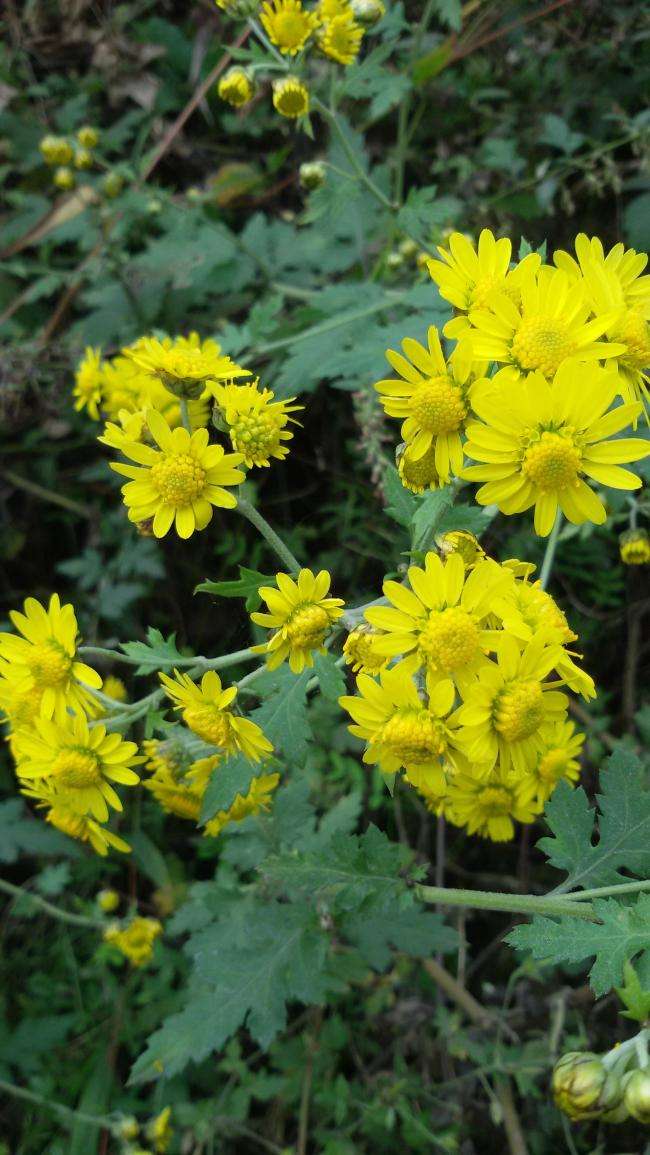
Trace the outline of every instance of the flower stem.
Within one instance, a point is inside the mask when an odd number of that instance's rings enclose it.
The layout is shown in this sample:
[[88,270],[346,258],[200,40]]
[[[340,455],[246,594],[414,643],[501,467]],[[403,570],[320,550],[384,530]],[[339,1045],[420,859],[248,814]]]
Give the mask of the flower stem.
[[89,1125],[110,1130],[115,1126],[115,1120],[107,1116],[97,1116],[86,1114],[50,1100],[43,1096],[27,1089],[0,1079],[0,1090],[8,1095],[34,1104],[61,1116],[72,1123],[79,1121]]
[[315,97],[313,104],[331,125],[339,139],[346,155],[357,177],[383,206],[392,212],[396,211],[399,206],[389,199],[366,172],[361,165],[345,134],[344,130],[334,110]]
[[540,582],[541,588],[545,590],[547,587],[552,573],[558,539],[563,520],[562,511],[558,508],[554,524],[547,542],[545,553],[540,574]]
[[301,565],[283,541],[262,515],[244,497],[238,497],[237,509],[257,530],[292,573],[301,570]]
[[564,895],[563,897],[568,900],[577,901],[590,900],[595,898],[608,897],[617,897],[622,894],[629,894],[645,892],[650,890],[650,881],[646,880],[640,880],[621,884],[579,891]]
[[566,898],[557,898],[534,895],[520,895],[497,892],[481,891],[429,886],[419,884],[414,887],[416,896],[424,902],[446,906],[456,906],[507,912],[553,916],[570,916],[594,922],[594,916],[591,907],[570,901]]
[[30,902],[35,906],[59,921],[79,926],[90,927],[96,929],[103,928],[104,924],[102,921],[66,911],[48,902],[41,897],[11,883],[4,879],[0,879],[0,889],[15,899],[25,900]]
[[179,400],[182,425],[191,435],[191,428],[189,416],[189,412],[187,400],[182,396]]

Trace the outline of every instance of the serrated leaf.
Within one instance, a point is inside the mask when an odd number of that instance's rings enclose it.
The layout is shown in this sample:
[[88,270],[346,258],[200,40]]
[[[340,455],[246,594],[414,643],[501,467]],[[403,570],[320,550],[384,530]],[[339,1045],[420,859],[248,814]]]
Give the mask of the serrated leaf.
[[252,781],[260,772],[260,766],[252,762],[243,755],[239,754],[217,765],[213,770],[203,798],[200,819],[203,825],[218,813],[229,809],[233,804],[238,794],[244,796],[248,793]]
[[623,968],[624,984],[616,989],[616,994],[626,1008],[621,1014],[642,1024],[650,1018],[650,990],[643,987],[635,969],[630,962],[626,961]]
[[341,919],[337,926],[342,935],[357,947],[364,958],[373,968],[380,971],[387,968],[393,957],[393,948],[416,957],[428,957],[438,952],[443,953],[458,950],[458,933],[445,924],[441,916],[421,909],[391,910],[389,915],[384,911],[364,913],[363,908]]
[[171,668],[186,657],[178,649],[176,645],[176,636],[175,632],[165,638],[159,629],[151,627],[147,631],[146,642],[137,641],[133,642],[121,643],[121,648],[125,654],[137,663],[134,674],[145,675],[163,669]]
[[442,514],[437,525],[437,533],[441,534],[456,531],[464,531],[474,534],[478,539],[484,533],[496,514],[496,507],[483,508],[476,506],[470,506],[456,503],[450,508],[445,510]]
[[307,752],[311,731],[308,720],[306,690],[312,671],[308,670],[297,676],[285,667],[265,676],[257,681],[257,687],[264,689],[266,696],[262,704],[252,712],[251,717],[262,729],[277,751],[281,752],[287,760],[293,763],[301,761]]
[[345,677],[330,652],[314,654],[314,673],[318,677],[321,692],[325,698],[336,702],[346,689]]
[[275,578],[243,566],[239,566],[240,577],[236,580],[224,581],[214,581],[207,579],[195,587],[194,593],[203,592],[227,598],[244,598],[247,611],[251,612],[257,609],[260,604],[259,588],[273,582]]
[[435,184],[423,188],[411,189],[405,203],[397,214],[397,225],[405,232],[426,243],[433,227],[440,227],[452,224],[461,206],[457,198],[450,196],[439,196]]

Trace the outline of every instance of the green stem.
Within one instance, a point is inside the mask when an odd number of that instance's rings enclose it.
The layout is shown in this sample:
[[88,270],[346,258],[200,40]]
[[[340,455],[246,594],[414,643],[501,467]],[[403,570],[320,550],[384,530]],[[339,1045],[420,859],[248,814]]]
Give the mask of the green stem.
[[247,21],[249,27],[268,52],[275,58],[278,63],[282,65],[284,71],[288,71],[290,66],[286,60],[275,47],[266,36],[259,24],[250,16]]
[[300,562],[295,557],[283,541],[257,509],[243,497],[238,497],[237,509],[259,532],[286,566],[290,572],[298,572],[301,568]]
[[343,149],[357,177],[380,203],[391,212],[396,212],[399,206],[389,199],[364,170],[349,142],[341,125],[336,113],[317,98],[312,102],[331,125],[339,139]]
[[[172,662],[162,662],[162,666],[176,667],[191,666],[200,666],[204,669],[216,669],[225,668],[256,656],[249,647],[247,648],[214,658],[208,658],[203,656],[183,657],[176,659]],[[91,646],[81,646],[77,652],[85,657],[91,656],[104,658],[133,665],[141,665],[141,658],[131,657],[111,649]]]
[[41,897],[11,883],[4,879],[0,879],[0,889],[15,899],[25,900],[30,902],[35,906],[59,921],[74,925],[98,929],[103,928],[105,924],[101,921],[63,910],[47,901]]
[[22,477],[10,470],[6,470],[1,474],[10,484],[46,502],[57,505],[81,517],[89,519],[94,516],[93,510],[88,506],[46,488],[34,482]]
[[395,304],[399,304],[406,294],[400,293],[395,293],[360,310],[340,313],[326,321],[310,327],[288,337],[282,338],[254,348],[252,352],[259,357],[278,350],[286,348],[347,325],[388,309]]
[[179,398],[181,419],[183,427],[191,434],[191,426],[189,416],[188,402],[184,397]]
[[[643,1028],[638,1034],[620,1044],[615,1047],[602,1057],[602,1064],[607,1069],[611,1069],[620,1065],[624,1067],[630,1052],[638,1050],[639,1045],[643,1048],[647,1047],[648,1040],[650,1039],[650,1029]],[[622,1064],[620,1060],[625,1060]]]
[[558,509],[553,527],[547,542],[546,548],[539,579],[541,588],[545,590],[547,587],[552,573],[558,539],[563,520],[562,511]]
[[34,1104],[70,1120],[70,1124],[79,1121],[100,1128],[112,1129],[117,1121],[107,1116],[94,1116],[73,1109],[48,1099],[39,1094],[0,1079],[0,1090],[8,1095]]
[[555,898],[533,895],[517,895],[504,893],[429,886],[419,884],[414,887],[416,896],[424,902],[449,906],[456,906],[533,915],[561,916],[565,915],[591,921],[595,921],[591,909],[564,898]]
[[608,897],[617,897],[623,894],[629,894],[645,892],[650,890],[650,881],[645,880],[643,881],[634,881],[627,883],[579,891],[564,895],[565,900],[580,901]]

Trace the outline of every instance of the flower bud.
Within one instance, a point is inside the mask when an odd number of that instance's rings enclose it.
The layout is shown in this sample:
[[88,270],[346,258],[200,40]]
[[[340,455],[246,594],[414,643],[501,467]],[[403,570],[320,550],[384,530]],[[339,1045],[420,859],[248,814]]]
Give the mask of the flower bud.
[[400,242],[399,246],[399,250],[403,257],[409,260],[415,257],[418,251],[418,248],[415,242],[409,237],[407,237]]
[[139,1125],[137,1119],[133,1116],[129,1116],[125,1115],[116,1122],[114,1129],[114,1133],[117,1138],[128,1140],[136,1138],[139,1132]]
[[351,0],[351,5],[354,16],[358,22],[366,27],[371,27],[380,21],[385,13],[385,6],[382,0]]
[[404,265],[404,256],[397,250],[391,250],[386,257],[386,267],[391,270],[396,270],[400,268]]
[[83,170],[91,168],[93,163],[93,157],[91,152],[86,148],[80,148],[75,150],[74,157],[74,167],[79,170]]
[[259,0],[216,0],[216,3],[219,8],[233,18],[237,17],[245,19],[256,14],[259,7]]
[[119,895],[115,890],[109,889],[99,891],[96,897],[96,901],[101,910],[106,913],[112,913],[118,907],[120,900]]
[[632,1117],[644,1125],[650,1125],[650,1068],[632,1070],[623,1078],[624,1102],[626,1109]]
[[85,125],[80,128],[75,135],[78,142],[83,148],[92,149],[96,147],[99,141],[99,133],[97,129],[91,126]]
[[308,87],[297,77],[288,75],[273,81],[272,92],[273,105],[277,112],[284,117],[291,119],[296,119],[309,113],[310,97]]
[[650,537],[645,529],[631,529],[622,534],[619,539],[620,558],[624,564],[633,566],[642,565],[650,563]]
[[325,164],[321,161],[301,163],[299,170],[299,178],[300,186],[306,191],[312,191],[323,186],[327,178],[327,172]]
[[569,1052],[560,1058],[554,1069],[552,1077],[552,1091],[557,1107],[573,1121],[586,1120],[595,1118],[617,1106],[621,1097],[621,1085],[618,1076],[606,1069],[598,1055],[588,1052]]
[[68,191],[74,188],[76,184],[76,180],[73,170],[66,166],[61,166],[56,169],[53,178],[53,183],[59,190]]
[[58,165],[68,165],[73,158],[73,149],[69,142],[64,138],[51,135],[47,135],[40,142],[39,149],[46,164],[51,166]]
[[436,541],[441,554],[445,558],[452,553],[459,553],[468,569],[486,557],[485,553],[476,537],[468,531],[450,531],[440,536]]
[[101,190],[104,196],[110,199],[116,198],[122,190],[124,185],[124,179],[120,173],[116,170],[111,170],[105,176],[101,184]]
[[254,94],[254,84],[251,74],[243,68],[236,66],[229,69],[219,80],[217,88],[218,96],[225,102],[236,108],[241,107],[249,103]]

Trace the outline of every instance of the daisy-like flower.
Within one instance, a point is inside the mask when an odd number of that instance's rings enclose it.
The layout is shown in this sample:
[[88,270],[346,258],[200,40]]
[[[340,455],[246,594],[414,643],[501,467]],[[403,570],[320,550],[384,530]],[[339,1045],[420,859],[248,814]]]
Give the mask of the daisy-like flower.
[[21,636],[13,633],[0,633],[0,658],[4,663],[0,668],[0,701],[5,693],[27,695],[32,704],[40,694],[39,713],[45,718],[65,719],[69,711],[97,715],[101,709],[88,688],[101,689],[102,679],[94,669],[77,659],[76,655],[79,642],[77,621],[72,604],[61,605],[58,594],[52,594],[47,609],[31,596],[24,601],[24,613],[12,611],[9,617]]
[[457,731],[448,716],[454,704],[455,692],[453,683],[448,679],[429,687],[426,702],[421,699],[412,676],[412,665],[381,670],[378,682],[364,673],[357,677],[358,695],[341,696],[339,703],[352,716],[353,724],[349,726],[350,732],[367,743],[363,758],[366,764],[377,764],[383,774],[389,775],[403,769],[416,782],[426,782],[428,789],[441,792],[447,780],[442,765],[446,761],[453,765],[458,753]]
[[[490,229],[482,229],[476,246],[461,232],[452,232],[448,239],[448,247],[437,247],[442,260],[428,259],[426,263],[430,276],[437,285],[441,296],[462,313],[486,307],[493,292],[501,291],[515,304],[519,303],[521,279],[529,272],[536,272],[542,260],[538,254],[531,253],[510,270],[512,251],[511,241],[507,238],[496,239]],[[457,317],[445,327],[445,335],[457,337],[468,328],[467,317]]]
[[362,625],[357,627],[348,634],[343,647],[346,664],[350,665],[354,673],[376,674],[388,664],[388,658],[384,655],[377,652],[374,644],[378,635],[367,626]]
[[211,837],[217,837],[225,827],[231,823],[243,821],[247,817],[256,815],[262,810],[267,811],[272,801],[272,795],[280,780],[278,772],[261,776],[253,779],[248,792],[245,796],[237,795],[234,802],[228,810],[219,812],[205,825],[205,835]]
[[[441,766],[442,782],[436,774],[433,784],[426,770],[423,771],[419,768],[411,767],[410,771],[404,773],[404,777],[415,789],[424,802],[428,811],[438,816],[444,816],[446,812],[449,788],[449,784],[458,771],[457,765],[452,765],[443,761]],[[455,762],[460,762],[460,753],[456,751]]]
[[318,46],[321,52],[328,57],[345,66],[352,64],[357,59],[364,33],[364,29],[361,24],[357,23],[351,13],[341,14],[325,21],[318,35]]
[[414,459],[411,452],[407,447],[399,454],[397,466],[400,478],[404,487],[417,494],[421,494],[428,490],[441,488],[444,484],[436,468],[435,461],[436,454],[434,444],[420,457]]
[[217,91],[220,99],[236,108],[244,106],[252,99],[254,92],[254,84],[249,74],[243,69],[239,67],[232,67],[220,78]]
[[237,385],[233,384],[211,386],[211,392],[225,422],[233,449],[242,455],[246,468],[269,466],[271,457],[282,461],[288,454],[290,449],[283,443],[293,438],[293,433],[285,427],[291,422],[298,424],[290,415],[304,407],[293,404],[294,398],[275,402],[273,391],[266,389],[259,389],[256,382],[252,384]]
[[632,306],[645,301],[650,297],[650,275],[642,275],[648,263],[648,254],[625,248],[622,243],[618,243],[606,254],[600,238],[590,237],[581,232],[575,239],[576,258],[562,250],[556,251],[553,256],[554,264],[561,269],[574,281],[579,281],[594,265],[599,266],[615,276],[622,290],[625,303]]
[[314,12],[305,11],[300,0],[265,0],[262,6],[260,16],[261,22],[271,42],[285,55],[294,56],[302,50],[319,25],[319,16]]
[[387,416],[405,419],[400,430],[411,462],[419,461],[433,447],[435,468],[442,482],[449,480],[450,472],[459,473],[463,465],[462,433],[468,415],[474,388],[485,367],[485,363],[473,361],[471,350],[467,343],[459,343],[447,363],[444,358],[437,329],[431,325],[428,331],[428,349],[409,337],[402,342],[403,355],[392,350],[386,352],[386,358],[401,378],[384,379],[375,384]]
[[445,815],[454,825],[465,828],[467,832],[497,842],[509,841],[514,837],[514,822],[531,823],[543,808],[535,798],[535,784],[530,778],[517,778],[494,771],[487,780],[481,780],[469,774],[460,774],[451,780],[445,806]]
[[640,478],[620,465],[644,458],[650,450],[649,442],[633,438],[608,439],[631,423],[641,410],[637,403],[623,404],[608,412],[619,390],[617,372],[568,361],[558,369],[552,382],[548,383],[540,373],[535,373],[513,390],[510,376],[499,373],[493,378],[492,388],[474,399],[473,406],[481,421],[469,424],[466,456],[485,464],[468,467],[463,474],[466,479],[484,482],[475,497],[480,504],[496,504],[503,513],[516,514],[535,506],[534,529],[541,536],[549,535],[559,507],[571,523],[580,524],[588,520],[600,525],[607,519],[604,504],[583,478],[617,489],[634,490],[641,486]]
[[[625,346],[625,350],[610,362],[618,369],[621,380],[620,394],[623,400],[647,402],[649,395],[647,370],[650,365],[650,287],[646,297],[634,296],[632,305],[626,301],[625,286],[616,272],[605,261],[588,263],[584,271],[584,282],[594,313],[598,316],[603,314],[613,319],[606,332],[608,338]],[[650,284],[650,276],[642,279]]]
[[217,343],[209,340],[201,342],[195,333],[188,338],[177,338],[171,342],[165,342],[152,338],[143,338],[134,345],[123,350],[124,355],[131,358],[145,372],[158,378],[167,390],[179,397],[196,400],[202,395],[208,382],[250,376],[250,372],[235,363],[223,353]]
[[96,724],[90,729],[84,716],[67,717],[64,725],[44,718],[37,719],[33,731],[22,730],[16,734],[16,747],[19,776],[26,780],[44,780],[54,789],[66,806],[81,816],[89,815],[101,822],[106,822],[109,812],[108,807],[122,811],[122,802],[111,784],[136,785],[140,780],[138,775],[131,767],[144,760],[137,754],[137,744],[123,739],[119,733],[107,733],[104,725]]
[[309,90],[299,78],[292,76],[287,76],[273,81],[272,98],[273,106],[280,115],[290,119],[296,119],[307,114],[309,110],[310,102]]
[[496,662],[486,662],[479,671],[477,679],[465,688],[463,703],[456,713],[456,719],[463,728],[462,739],[464,751],[471,762],[483,764],[490,770],[498,762],[504,774],[512,767],[517,774],[527,774],[534,768],[543,743],[544,728],[549,724],[563,719],[569,704],[566,695],[554,689],[543,681],[557,663],[559,645],[549,644],[543,634],[536,637],[524,647],[504,632],[499,638]]
[[527,273],[520,283],[521,303],[516,305],[506,294],[497,292],[491,295],[484,308],[473,309],[468,316],[472,327],[469,335],[475,355],[506,365],[511,382],[535,372],[539,372],[547,379],[552,378],[562,363],[569,358],[584,361],[603,360],[625,352],[625,346],[601,339],[615,318],[615,313],[588,320],[591,310],[583,285],[572,282],[562,270],[544,266],[535,273]]
[[108,675],[104,681],[102,689],[103,694],[120,703],[124,703],[128,701],[128,693],[124,682],[119,678],[113,675]]
[[400,583],[389,580],[384,582],[383,591],[391,606],[371,606],[365,613],[366,620],[376,629],[382,631],[373,644],[376,651],[392,658],[401,655],[413,655],[416,670],[423,665],[432,680],[453,679],[461,689],[473,681],[478,670],[487,660],[487,654],[494,649],[494,631],[486,627],[486,619],[494,610],[496,601],[513,581],[512,574],[488,558],[467,570],[460,553],[451,553],[444,563],[435,552],[427,552],[424,569],[412,565],[408,571],[410,590]]
[[21,793],[31,799],[35,800],[37,808],[46,810],[45,820],[61,833],[76,840],[89,844],[97,854],[104,858],[112,848],[122,853],[129,853],[131,849],[130,845],[116,834],[87,814],[83,816],[76,811],[67,794],[59,793],[50,780],[42,780],[21,782]]
[[105,930],[103,934],[104,941],[114,946],[136,967],[143,967],[151,960],[156,939],[162,934],[162,925],[159,920],[136,916],[124,927],[118,922],[111,923]]
[[84,356],[76,371],[73,393],[75,410],[80,411],[85,409],[93,420],[99,420],[99,412],[102,405],[103,389],[103,372],[104,368],[101,355],[101,350],[97,348],[87,347]]
[[565,720],[556,723],[545,730],[542,736],[542,742],[535,765],[528,771],[536,786],[536,800],[539,805],[543,806],[555,789],[561,779],[573,783],[580,778],[580,759],[585,735],[576,731],[575,723]]
[[250,720],[235,714],[229,709],[238,694],[236,686],[224,690],[218,674],[214,671],[208,671],[202,676],[200,687],[186,674],[174,670],[174,679],[162,673],[158,676],[168,696],[182,714],[183,720],[190,730],[205,742],[229,754],[240,752],[255,763],[272,752],[273,747],[258,725]]
[[276,573],[277,587],[261,587],[258,592],[270,612],[255,612],[250,615],[253,622],[273,631],[267,642],[254,648],[256,652],[266,654],[268,669],[274,669],[288,659],[292,672],[299,674],[307,667],[313,667],[313,652],[324,652],[324,641],[334,622],[342,616],[344,603],[342,599],[327,596],[331,582],[331,575],[325,569],[314,575],[310,569],[301,569],[296,582],[286,573]]
[[111,468],[132,480],[122,487],[122,491],[130,520],[137,523],[153,518],[153,532],[156,537],[164,537],[174,522],[177,535],[186,540],[197,530],[204,530],[212,519],[213,507],[236,508],[236,497],[223,487],[237,485],[246,477],[237,467],[243,459],[241,454],[226,454],[220,445],[210,444],[208,431],[202,428],[191,434],[182,427],[172,430],[160,414],[151,409],[146,420],[148,429],[156,444],[156,448],[137,441],[123,443],[120,447],[122,454],[138,464],[111,463]]
[[620,558],[624,564],[636,566],[650,564],[650,537],[645,529],[630,529],[621,535],[619,541]]
[[220,756],[216,755],[195,761],[190,759],[180,744],[168,741],[149,740],[142,745],[147,758],[145,769],[151,772],[151,776],[143,782],[144,787],[150,792],[165,812],[198,823],[203,798],[212,770],[220,763]]

